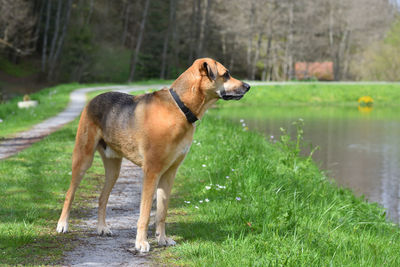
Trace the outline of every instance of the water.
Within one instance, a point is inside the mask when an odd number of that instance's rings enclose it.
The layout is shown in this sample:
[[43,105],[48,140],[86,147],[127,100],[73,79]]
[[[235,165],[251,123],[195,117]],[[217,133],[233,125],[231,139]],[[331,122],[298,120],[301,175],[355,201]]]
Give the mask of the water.
[[265,134],[268,138],[272,135],[276,140],[281,133],[280,126],[286,129],[295,138],[295,128],[292,123],[300,118],[304,119],[304,142],[320,147],[312,157],[322,169],[327,170],[328,175],[336,180],[339,185],[349,188],[358,196],[363,195],[371,202],[377,202],[385,207],[389,218],[396,222],[400,222],[400,108],[375,108],[371,110],[360,110],[356,107],[304,107],[242,107],[223,109],[216,111],[220,116],[227,117],[238,123],[240,119],[244,119],[250,130],[256,130]]

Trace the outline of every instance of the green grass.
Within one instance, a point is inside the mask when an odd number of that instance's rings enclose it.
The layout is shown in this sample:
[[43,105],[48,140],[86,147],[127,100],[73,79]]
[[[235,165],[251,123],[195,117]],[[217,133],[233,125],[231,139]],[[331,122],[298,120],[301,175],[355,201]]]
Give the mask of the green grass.
[[320,83],[280,85],[258,86],[253,86],[243,99],[237,102],[232,101],[223,105],[228,106],[238,106],[283,105],[296,105],[300,104],[305,105],[358,105],[357,100],[363,96],[371,96],[374,100],[374,105],[379,106],[396,106],[400,105],[400,84],[394,84],[332,84]]
[[[52,134],[40,142],[10,158],[1,161],[0,170],[0,265],[7,264],[11,265],[20,264],[55,264],[61,259],[63,250],[67,249],[70,244],[70,240],[74,238],[74,231],[65,235],[57,235],[55,229],[67,188],[70,181],[71,157],[77,125],[77,120],[58,131]],[[104,173],[100,158],[96,156],[93,166],[90,170],[79,188],[74,206],[72,218],[78,218],[77,212],[84,213],[90,203],[86,200],[96,197],[98,190],[93,190],[99,186]],[[72,223],[72,227],[76,224]]]
[[[272,144],[261,135],[256,133],[243,131],[241,127],[229,124],[208,114],[202,121],[197,130],[191,150],[178,174],[170,207],[167,228],[167,233],[173,234],[178,243],[177,247],[169,248],[161,253],[161,262],[167,264],[198,266],[368,266],[400,266],[400,230],[397,225],[387,221],[383,209],[376,204],[371,204],[355,196],[348,190],[339,188],[321,172],[309,158],[298,158],[298,147],[296,141],[289,141],[285,136],[282,142]],[[218,184],[227,188],[218,190]],[[183,201],[190,201],[189,205]]]

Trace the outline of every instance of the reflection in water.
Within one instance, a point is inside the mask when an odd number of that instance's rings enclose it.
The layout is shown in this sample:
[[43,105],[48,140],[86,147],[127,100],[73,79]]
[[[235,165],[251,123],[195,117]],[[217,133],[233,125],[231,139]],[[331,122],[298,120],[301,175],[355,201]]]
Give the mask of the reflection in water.
[[[291,123],[299,118],[304,118],[304,141],[320,147],[313,156],[314,160],[320,165],[322,169],[328,170],[328,175],[332,177],[341,185],[352,189],[356,195],[365,195],[369,201],[381,203],[387,210],[389,217],[395,221],[400,222],[400,143],[399,139],[400,133],[400,112],[391,113],[386,116],[383,112],[373,116],[376,109],[370,114],[362,114],[355,108],[321,108],[299,107],[295,108],[281,107],[269,107],[254,114],[254,108],[248,113],[254,119],[245,119],[250,130],[259,130],[268,136],[273,135],[277,137],[280,135],[280,127],[286,128],[293,138],[295,129]],[[229,117],[233,117],[238,120],[247,112],[242,108],[228,110]]]

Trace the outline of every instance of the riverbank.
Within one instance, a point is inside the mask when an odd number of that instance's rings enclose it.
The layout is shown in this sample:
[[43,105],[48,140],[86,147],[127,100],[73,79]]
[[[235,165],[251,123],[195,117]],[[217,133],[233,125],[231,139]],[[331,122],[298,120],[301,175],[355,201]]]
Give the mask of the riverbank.
[[253,86],[245,98],[237,102],[219,103],[220,105],[229,106],[249,106],[272,105],[342,105],[357,106],[359,98],[363,96],[372,96],[375,106],[400,106],[400,83],[381,83],[377,84],[365,83],[311,83],[299,83],[260,85]]
[[308,266],[346,265],[379,266],[384,265],[395,266],[400,264],[398,253],[400,246],[400,230],[398,226],[386,220],[384,210],[376,204],[371,204],[355,196],[348,190],[340,188],[329,180],[323,171],[319,170],[309,158],[299,158],[296,143],[290,142],[286,135],[281,141],[267,140],[260,134],[244,131],[243,127],[232,125],[212,115],[207,115],[198,127],[190,153],[178,173],[169,212],[167,233],[174,235],[178,245],[162,252],[162,263],[201,266],[267,266],[271,265]]

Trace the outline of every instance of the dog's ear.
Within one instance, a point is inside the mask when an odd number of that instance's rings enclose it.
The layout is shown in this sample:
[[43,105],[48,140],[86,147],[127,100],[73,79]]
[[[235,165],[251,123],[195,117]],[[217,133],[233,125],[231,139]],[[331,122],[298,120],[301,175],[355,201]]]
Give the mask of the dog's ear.
[[216,64],[211,63],[211,64],[206,61],[204,63],[203,61],[202,67],[207,74],[210,80],[215,81],[216,79],[217,71]]

